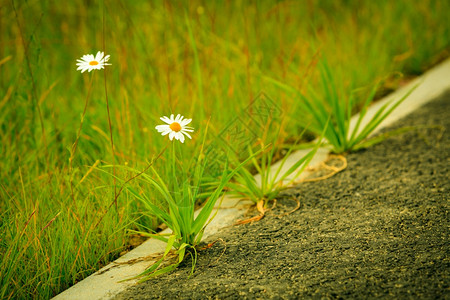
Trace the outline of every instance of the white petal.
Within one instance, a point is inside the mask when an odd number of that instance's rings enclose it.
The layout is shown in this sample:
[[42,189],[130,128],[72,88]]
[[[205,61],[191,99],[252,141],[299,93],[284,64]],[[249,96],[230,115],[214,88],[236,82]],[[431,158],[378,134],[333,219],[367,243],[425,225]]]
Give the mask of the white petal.
[[191,139],[193,138],[186,132],[182,130],[181,132],[185,135]]
[[157,130],[159,131],[157,132],[162,132],[167,130],[170,129],[169,125],[159,125],[154,128]]
[[176,134],[176,132],[172,131],[171,131],[169,135],[169,139],[172,141]]
[[[175,120],[178,124],[182,119],[183,118],[180,114],[177,114],[176,118],[175,119]],[[181,116],[181,118],[179,117]]]
[[180,140],[181,143],[184,143],[185,137],[184,139],[184,135],[180,132],[178,132],[177,135],[177,139]]
[[174,122],[174,114],[171,114],[169,118],[171,124],[172,123]]
[[194,130],[194,128],[190,127],[185,127],[184,126],[183,131],[189,132],[193,132]]
[[100,61],[103,57],[104,53],[100,51],[98,51],[95,57],[96,62],[97,61]]
[[163,136],[164,136],[174,131],[171,131],[173,130],[168,129],[160,134]]
[[184,119],[184,120],[180,122],[181,127],[182,126],[185,126],[191,122],[193,120],[191,119]]
[[161,120],[168,124],[171,124],[172,123],[168,117],[164,116],[160,118]]

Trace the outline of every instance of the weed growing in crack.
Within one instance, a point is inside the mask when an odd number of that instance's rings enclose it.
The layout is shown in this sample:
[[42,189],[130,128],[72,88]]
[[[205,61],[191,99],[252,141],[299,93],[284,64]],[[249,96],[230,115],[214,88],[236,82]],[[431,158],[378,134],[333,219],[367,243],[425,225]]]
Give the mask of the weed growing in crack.
[[[256,153],[234,168],[230,169],[227,162],[222,174],[215,184],[214,188],[205,191],[202,185],[204,178],[203,174],[207,165],[207,160],[204,154],[204,149],[206,130],[200,147],[199,154],[192,169],[183,165],[183,150],[177,140],[183,143],[185,135],[191,138],[188,132],[193,132],[193,128],[187,126],[192,119],[185,119],[178,114],[175,118],[172,114],[169,118],[165,117],[161,118],[168,125],[159,125],[155,128],[164,135],[168,135],[172,143],[169,157],[166,157],[169,171],[165,175],[157,170],[153,165],[149,166],[149,174],[124,166],[120,166],[125,170],[137,174],[142,187],[140,190],[130,186],[125,189],[144,205],[145,209],[164,223],[172,232],[167,234],[132,231],[137,233],[163,241],[167,244],[164,254],[145,271],[136,277],[143,281],[155,276],[169,272],[177,268],[187,255],[191,255],[192,261],[192,273],[194,270],[197,258],[197,247],[201,241],[205,229],[214,216],[213,209],[220,198],[226,185],[242,166],[252,159]],[[195,211],[199,198],[206,198],[206,200],[196,215]],[[176,257],[175,262],[168,262],[168,258]],[[161,207],[154,203],[162,203]],[[153,201],[156,196],[159,201]]]
[[[310,87],[308,91],[309,97],[305,96],[302,92],[293,87],[272,78],[265,77],[271,82],[285,91],[291,94],[301,102],[303,109],[312,117],[312,122],[304,123],[303,126],[310,126],[307,128],[319,136],[324,131],[324,136],[328,143],[334,153],[341,153],[354,151],[371,146],[375,143],[380,142],[380,138],[370,138],[369,136],[386,117],[396,108],[413,92],[417,85],[411,89],[402,97],[396,101],[391,101],[381,106],[369,120],[365,120],[366,114],[369,106],[372,102],[379,87],[379,84],[374,86],[365,100],[362,104],[355,126],[351,126],[351,120],[353,113],[360,102],[356,101],[354,91],[347,93],[344,92],[334,79],[332,72],[326,61],[322,61],[319,65],[320,69],[320,79],[324,96],[323,98],[319,97],[317,93]],[[300,118],[299,123],[303,122]],[[365,122],[364,126],[361,125]]]
[[[239,197],[250,200],[256,205],[259,215],[248,219],[239,221],[237,224],[243,224],[259,220],[263,218],[269,202],[274,200],[282,190],[291,186],[305,169],[313,158],[321,144],[321,137],[312,148],[308,150],[299,158],[294,162],[290,162],[289,167],[285,168],[286,163],[292,152],[296,148],[292,145],[287,152],[277,164],[273,164],[277,153],[276,141],[282,126],[279,126],[277,133],[271,139],[273,142],[266,146],[260,139],[259,145],[261,154],[257,157],[250,146],[248,150],[251,157],[250,164],[247,168],[241,168],[236,174],[233,181],[227,185],[231,189],[231,193]],[[249,168],[254,168],[258,173],[258,181]]]

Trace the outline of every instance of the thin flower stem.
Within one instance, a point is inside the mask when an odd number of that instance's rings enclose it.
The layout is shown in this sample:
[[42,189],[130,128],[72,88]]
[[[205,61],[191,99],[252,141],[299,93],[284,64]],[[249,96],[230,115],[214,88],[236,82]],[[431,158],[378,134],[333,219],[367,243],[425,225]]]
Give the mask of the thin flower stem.
[[[118,213],[117,198],[116,174],[115,157],[114,143],[113,139],[112,126],[110,112],[108,96],[107,87],[106,80],[107,82],[106,73],[106,67],[103,72],[104,76],[104,82],[105,96],[107,108],[108,119],[110,138],[111,149],[112,155],[113,175],[114,191],[114,203],[116,211]],[[103,52],[106,53],[105,48],[105,1],[103,1],[102,25],[103,29],[103,35],[102,39],[103,45]]]
[[[105,96],[107,108],[108,119],[110,138],[110,142],[112,155],[112,159],[114,180],[114,197],[116,201],[117,199],[117,193],[116,178],[115,157],[114,143],[113,139],[112,126],[110,114],[109,102],[108,97],[106,79],[106,68],[104,71],[104,80]],[[115,202],[115,207],[117,212],[118,207],[117,206],[117,202]]]
[[176,181],[177,186],[178,184],[178,183],[176,171],[176,145],[174,140],[172,143],[172,176],[174,181]]
[[76,207],[76,203],[74,195],[73,184],[73,178],[72,174],[73,170],[73,162],[75,155],[75,154],[81,133],[89,101],[92,90],[93,82],[94,78],[94,74],[92,74],[91,77],[89,84],[88,89],[87,95],[85,100],[85,104],[81,119],[75,142],[72,146],[71,151],[71,155],[69,159],[69,168],[70,180],[71,196],[74,204]]

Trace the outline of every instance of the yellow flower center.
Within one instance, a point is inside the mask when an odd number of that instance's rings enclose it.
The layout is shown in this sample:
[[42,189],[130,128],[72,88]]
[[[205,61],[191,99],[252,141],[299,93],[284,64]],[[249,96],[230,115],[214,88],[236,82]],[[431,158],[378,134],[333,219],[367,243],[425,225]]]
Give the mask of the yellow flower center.
[[174,122],[169,125],[171,126],[169,126],[172,131],[178,132],[182,129],[180,124],[176,122]]
[[94,60],[95,61],[90,61],[89,64],[90,65],[92,66],[100,64],[98,62]]

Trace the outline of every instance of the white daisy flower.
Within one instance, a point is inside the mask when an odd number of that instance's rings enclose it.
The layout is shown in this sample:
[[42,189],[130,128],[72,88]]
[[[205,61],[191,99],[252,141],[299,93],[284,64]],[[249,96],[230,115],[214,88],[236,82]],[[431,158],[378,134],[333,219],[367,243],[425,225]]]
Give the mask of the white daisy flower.
[[76,65],[78,66],[77,70],[81,70],[81,74],[87,70],[89,72],[96,69],[98,70],[103,69],[105,65],[111,65],[105,62],[109,61],[110,55],[108,55],[104,56],[104,53],[100,51],[99,50],[95,56],[91,54],[84,55],[80,58],[82,59],[77,59],[77,63]]
[[161,120],[169,125],[159,125],[155,127],[163,136],[169,134],[169,139],[172,140],[174,138],[178,140],[183,144],[185,139],[184,135],[191,139],[192,139],[188,132],[194,132],[193,128],[185,125],[189,124],[193,119],[184,119],[184,117],[179,114],[174,118],[174,114],[171,114],[170,118],[165,116],[161,117]]

